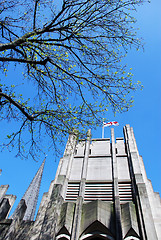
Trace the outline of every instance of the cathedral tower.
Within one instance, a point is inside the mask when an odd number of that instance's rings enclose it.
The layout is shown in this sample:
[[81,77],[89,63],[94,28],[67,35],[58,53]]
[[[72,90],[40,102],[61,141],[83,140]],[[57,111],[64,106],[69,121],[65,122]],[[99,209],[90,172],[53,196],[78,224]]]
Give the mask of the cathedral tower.
[[133,130],[128,124],[124,128],[124,138],[115,138],[114,133],[114,129],[111,129],[111,138],[97,139],[91,139],[91,132],[88,131],[87,140],[77,141],[73,135],[69,136],[63,158],[60,159],[55,179],[51,184],[48,192],[44,194],[35,221],[28,221],[22,220],[26,210],[25,199],[21,202],[15,218],[17,220],[2,219],[0,223],[0,239],[11,240],[9,233],[14,225],[14,235],[12,231],[12,236],[16,240],[28,239],[33,240],[109,240],[120,240],[124,239],[129,240],[161,240],[161,200],[159,194],[154,192],[151,183],[147,178],[142,159],[138,152]]

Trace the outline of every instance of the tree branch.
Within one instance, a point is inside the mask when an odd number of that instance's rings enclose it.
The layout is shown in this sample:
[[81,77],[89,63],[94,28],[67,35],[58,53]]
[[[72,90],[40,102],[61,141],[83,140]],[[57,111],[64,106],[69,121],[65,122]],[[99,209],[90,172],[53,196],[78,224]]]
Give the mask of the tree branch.
[[12,99],[11,97],[4,93],[0,92],[0,97],[4,97],[6,99],[12,104],[16,107],[26,116],[28,120],[33,121],[34,119],[34,117],[33,117],[27,113],[23,107],[21,106],[23,105],[21,105]]
[[36,24],[36,19],[37,7],[39,0],[35,0],[35,6],[34,11],[33,24],[33,30],[35,30]]
[[17,62],[24,63],[33,64],[42,65],[46,65],[46,64],[49,60],[48,56],[47,58],[43,60],[37,61],[27,59],[23,59],[19,58],[21,59],[17,58],[5,57],[0,57],[0,61],[5,62]]

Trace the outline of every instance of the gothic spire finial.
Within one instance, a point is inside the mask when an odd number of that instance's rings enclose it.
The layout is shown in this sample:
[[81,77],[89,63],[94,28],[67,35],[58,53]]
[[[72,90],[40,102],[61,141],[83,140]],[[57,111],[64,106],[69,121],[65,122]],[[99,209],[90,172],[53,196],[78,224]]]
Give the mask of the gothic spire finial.
[[[46,158],[45,158],[43,162],[37,172],[35,176],[29,186],[27,190],[22,198],[23,199],[24,199],[27,206],[27,207],[23,220],[34,220],[35,210],[36,212],[36,207],[38,199],[40,187],[43,171]],[[18,205],[13,214],[11,217],[12,218],[14,218],[14,216],[19,205]]]

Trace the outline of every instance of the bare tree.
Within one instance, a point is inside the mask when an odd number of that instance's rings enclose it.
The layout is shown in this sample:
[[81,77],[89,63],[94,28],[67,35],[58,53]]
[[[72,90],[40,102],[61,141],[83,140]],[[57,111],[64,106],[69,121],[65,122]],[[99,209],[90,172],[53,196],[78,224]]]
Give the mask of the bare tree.
[[[100,125],[102,118],[102,114],[111,106],[114,112],[118,112],[127,111],[131,105],[133,101],[129,95],[130,91],[136,89],[139,84],[132,84],[132,73],[125,68],[120,62],[130,47],[139,48],[141,44],[137,38],[133,24],[135,20],[131,15],[132,11],[136,10],[136,6],[143,3],[143,0],[66,0],[59,1],[45,0],[2,0],[0,4],[0,68],[4,74],[9,70],[15,66],[15,75],[21,70],[23,78],[17,77],[15,84],[9,82],[5,83],[3,78],[0,83],[0,110],[1,112],[0,119],[14,120],[20,123],[20,128],[14,133],[8,135],[8,146],[18,146],[18,154],[25,156],[31,155],[35,157],[35,151],[39,151],[42,149],[39,144],[44,135],[48,135],[52,140],[51,145],[55,146],[57,141],[61,141],[64,136],[76,129],[78,134],[85,132],[88,126],[96,126]],[[28,84],[29,79],[34,89],[32,93],[27,92],[28,98],[24,99],[23,94],[19,94],[22,87],[18,87],[23,81],[24,87]],[[24,131],[26,136],[23,139]],[[26,155],[23,149],[28,153]]]

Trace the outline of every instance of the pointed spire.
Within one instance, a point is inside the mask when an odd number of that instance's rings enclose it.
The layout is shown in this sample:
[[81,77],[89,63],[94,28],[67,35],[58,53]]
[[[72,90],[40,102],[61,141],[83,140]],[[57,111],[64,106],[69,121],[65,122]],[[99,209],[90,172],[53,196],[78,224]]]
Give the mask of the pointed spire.
[[[22,198],[23,199],[24,199],[27,206],[27,207],[23,220],[34,220],[34,217],[36,209],[39,194],[40,186],[42,178],[43,171],[46,158],[45,158],[43,162],[37,172],[35,176],[29,186],[27,190]],[[16,209],[17,209],[19,205],[18,205],[11,217],[11,218],[15,218],[14,217],[16,213]]]

